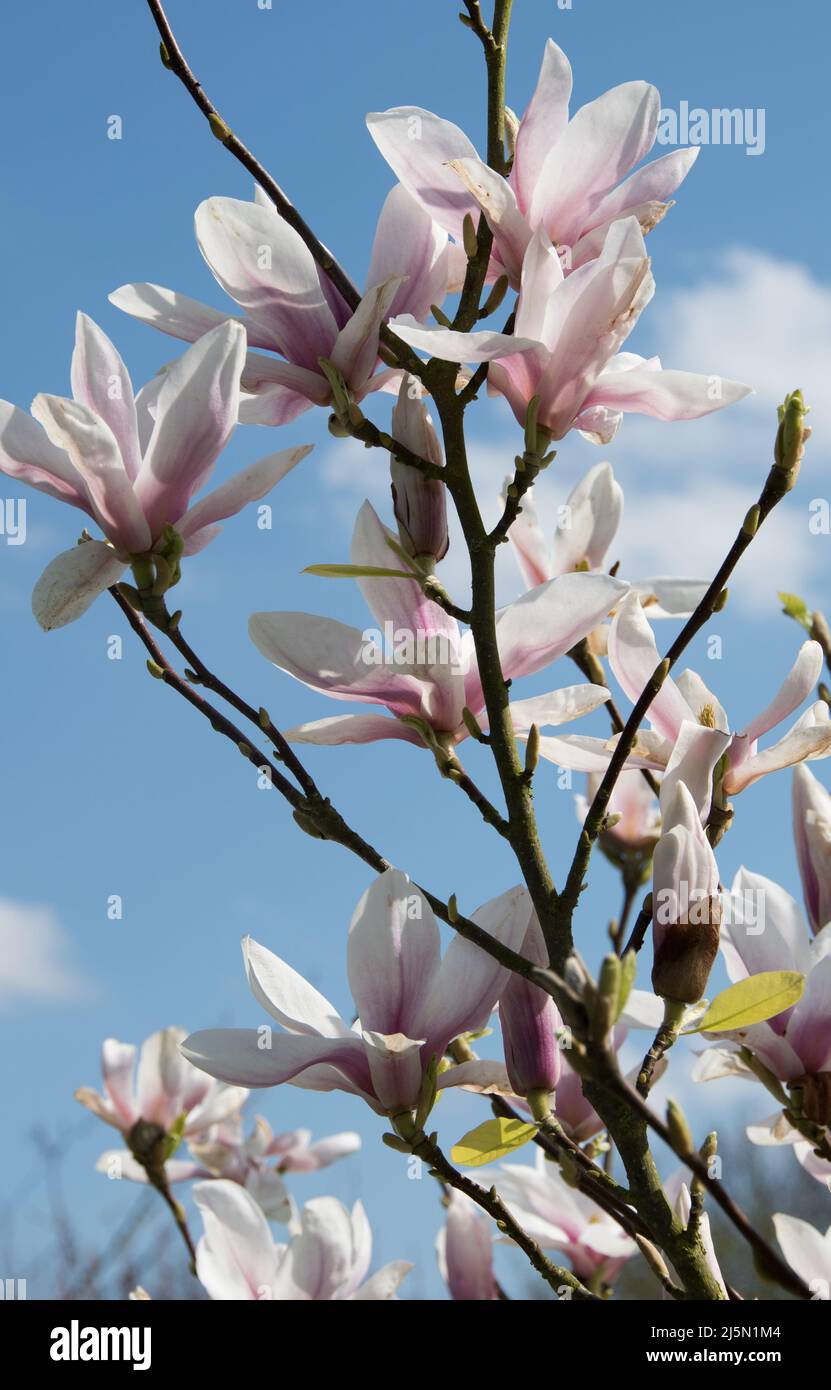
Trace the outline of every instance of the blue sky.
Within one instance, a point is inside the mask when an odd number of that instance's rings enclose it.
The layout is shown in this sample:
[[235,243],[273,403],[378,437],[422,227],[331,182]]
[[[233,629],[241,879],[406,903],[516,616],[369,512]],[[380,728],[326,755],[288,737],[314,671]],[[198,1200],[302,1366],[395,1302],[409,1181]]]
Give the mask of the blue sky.
[[[16,1217],[14,1275],[21,1276],[50,1239],[29,1131],[38,1123],[60,1134],[79,1128],[74,1086],[97,1082],[101,1038],[139,1041],[160,1026],[246,1025],[260,1021],[244,982],[238,939],[247,931],[288,959],[346,1011],[345,929],[368,876],[357,860],[298,834],[275,793],[258,791],[244,763],[146,670],[112,603],[103,598],[77,626],[44,637],[29,614],[30,588],[47,561],[76,538],[76,519],[57,503],[29,493],[27,544],[0,544],[0,613],[5,631],[2,896],[18,911],[21,972],[0,963],[0,1038],[8,1134],[2,1155],[3,1193],[27,1192]],[[535,0],[515,7],[507,94],[519,111],[529,98],[549,33],[567,50],[575,70],[575,107],[620,81],[644,77],[659,85],[664,106],[765,108],[765,152],[753,157],[737,146],[705,147],[668,218],[649,240],[659,291],[631,343],[638,352],[661,351],[665,364],[736,377],[757,386],[757,397],[706,423],[672,426],[632,419],[607,451],[570,438],[538,493],[544,519],[589,466],[608,456],[625,487],[628,509],[619,543],[625,573],[712,573],[768,466],[775,400],[800,385],[814,405],[816,432],[799,490],[761,540],[714,631],[723,638],[723,660],[709,662],[702,637],[689,656],[741,724],[767,701],[793,659],[800,633],[777,614],[776,589],[799,589],[812,606],[827,603],[831,538],[809,533],[807,503],[828,489],[827,346],[831,320],[825,181],[816,179],[816,144],[824,127],[828,17],[818,0],[800,6],[796,35],[788,10],[770,0],[667,6],[663,0],[575,0],[571,10]],[[125,281],[148,279],[227,307],[194,245],[192,211],[207,195],[249,196],[251,186],[158,58],[155,30],[144,7],[87,0],[82,13],[51,0],[6,15],[0,79],[7,144],[0,254],[7,343],[0,394],[26,407],[37,390],[66,394],[75,311],[82,307],[112,335],[140,384],[178,349],[109,306],[106,294]],[[360,283],[390,174],[363,128],[365,111],[412,102],[453,119],[481,143],[484,119],[481,53],[449,2],[257,7],[256,0],[170,0],[170,19],[208,92]],[[321,414],[308,414],[279,433],[240,429],[220,465],[221,475],[287,444],[314,442],[319,447],[275,492],[275,530],[261,532],[244,513],[188,569],[179,593],[186,633],[205,659],[284,725],[331,712],[325,702],[267,666],[246,638],[247,614],[263,608],[309,609],[366,625],[352,589],[299,575],[304,564],[346,558],[351,524],[365,494],[387,506],[384,457],[330,439]],[[326,791],[372,842],[415,877],[472,908],[517,879],[507,852],[424,755],[395,744],[320,751],[308,760]],[[286,1090],[261,1094],[258,1106],[275,1128],[360,1129],[365,1154],[294,1188],[299,1199],[322,1190],[365,1201],[376,1231],[377,1259],[415,1258],[411,1294],[440,1294],[431,1246],[441,1218],[431,1183],[406,1183],[398,1158],[378,1143],[379,1122],[355,1101]],[[791,852],[787,775],[745,792],[719,861],[727,882],[742,861],[799,892]],[[92,1171],[110,1136],[90,1117],[66,1156],[68,1200],[93,1247],[101,1243],[131,1196]],[[517,447],[516,427],[502,402],[484,403],[470,429],[482,489],[494,496]],[[567,867],[577,829],[572,796],[541,776],[542,825],[557,877]],[[596,960],[619,890],[602,862],[578,915],[580,949]],[[478,1120],[474,1099],[443,1101],[440,1132],[448,1144]],[[702,1124],[733,1095],[728,1088],[690,1101]],[[505,601],[520,593],[519,576],[505,553],[499,582]],[[456,544],[447,579],[463,597],[464,570]],[[473,749],[470,768],[491,788],[490,770]],[[108,660],[108,638],[124,634],[123,659]],[[124,899],[122,921],[107,918],[110,894]],[[122,117],[123,139],[107,139],[109,116]],[[528,694],[551,687],[550,673],[528,684]],[[766,1113],[761,1091],[747,1113]]]

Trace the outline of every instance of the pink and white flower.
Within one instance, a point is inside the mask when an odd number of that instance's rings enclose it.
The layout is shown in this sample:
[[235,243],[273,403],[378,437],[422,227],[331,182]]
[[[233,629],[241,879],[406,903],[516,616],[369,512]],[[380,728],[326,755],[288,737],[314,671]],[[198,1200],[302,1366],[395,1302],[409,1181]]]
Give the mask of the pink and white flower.
[[[560,519],[550,548],[538,521],[531,488],[523,497],[520,515],[510,530],[509,536],[525,583],[530,590],[558,575],[578,571],[601,571],[619,529],[623,515],[623,489],[615,478],[611,463],[600,463],[591,468],[575,486],[564,504],[558,509]],[[631,588],[639,594],[648,618],[686,617],[696,608],[708,586],[708,581],[658,577],[631,581]],[[605,643],[597,649],[605,652]]]
[[583,1194],[566,1184],[556,1164],[548,1161],[543,1150],[537,1147],[534,1167],[505,1164],[489,1172],[488,1176],[520,1225],[542,1248],[560,1251],[568,1257],[578,1278],[610,1285],[628,1259],[637,1253],[637,1246],[615,1221]]
[[246,1190],[235,1183],[223,1179],[194,1185],[193,1195],[202,1216],[204,1233],[197,1246],[196,1273],[212,1300],[228,1301],[388,1301],[396,1298],[398,1287],[413,1265],[402,1261],[392,1262],[367,1279],[372,1255],[372,1234],[362,1203],[356,1203],[351,1212],[333,1197],[316,1198],[304,1206],[297,1232],[288,1244],[275,1243],[263,1211]]
[[386,161],[423,209],[461,244],[463,216],[483,212],[495,236],[491,275],[504,274],[517,286],[525,253],[533,234],[541,227],[575,269],[599,253],[607,228],[616,219],[635,216],[644,232],[651,230],[667,212],[670,198],[683,180],[699,152],[695,148],[678,150],[628,175],[652,149],[657,135],[660,101],[657,89],[641,80],[620,85],[579,109],[569,121],[572,71],[565,53],[548,39],[536,90],[518,126],[511,175],[505,180],[480,159],[473,145],[457,126],[418,107],[400,107],[366,117],[370,133]]
[[[293,742],[321,744],[367,743],[386,738],[401,739],[422,747],[439,741],[449,747],[469,736],[462,716],[465,705],[479,718],[486,706],[470,631],[461,634],[457,621],[426,596],[416,580],[372,577],[357,581],[380,627],[363,632],[328,618],[293,612],[257,613],[250,619],[249,632],[256,646],[269,661],[308,686],[335,699],[383,706],[385,714],[335,716],[297,726],[286,734]],[[564,654],[611,611],[628,587],[607,575],[572,574],[556,578],[501,610],[496,619],[502,670],[510,680],[539,671]],[[525,732],[534,724],[558,725],[588,713],[610,697],[607,688],[586,683],[511,704],[516,729]],[[387,543],[392,536],[367,501],[360,511],[353,536],[351,560],[354,564],[406,571]]]
[[[793,666],[772,701],[739,732],[731,732],[726,711],[698,674],[687,669],[676,680],[668,676],[646,713],[652,729],[641,732],[628,763],[669,774],[685,758],[684,779],[690,787],[704,787],[718,760],[726,754],[722,785],[725,795],[736,795],[767,774],[798,763],[831,755],[831,720],[826,702],[817,700],[776,743],[760,751],[758,741],[791,714],[812,693],[822,669],[823,651],[817,641],[804,642]],[[634,704],[661,661],[655,639],[637,595],[632,593],[622,600],[611,624],[608,646],[609,663],[615,678]],[[606,740],[568,735],[542,740],[541,753],[562,766],[590,772],[602,772],[608,764],[617,738]],[[699,795],[695,795],[703,816],[707,809]]]
[[[198,205],[195,218],[197,244],[216,280],[240,308],[250,347],[267,351],[248,351],[243,368],[239,421],[270,425],[286,424],[313,405],[331,405],[331,385],[318,364],[321,357],[329,359],[340,372],[355,401],[388,384],[393,374],[388,371],[377,374],[379,327],[391,313],[427,314],[430,304],[443,302],[451,272],[446,235],[420,208],[401,186],[390,192],[379,219],[364,298],[353,313],[300,238],[258,189],[253,202],[215,196]],[[174,337],[193,342],[230,316],[154,283],[125,284],[109,296],[118,308]]]
[[[143,1043],[136,1068],[136,1046],[107,1038],[102,1047],[103,1095],[86,1086],[75,1090],[75,1098],[100,1119],[120,1131],[126,1139],[139,1120],[157,1126],[166,1133],[180,1126],[183,1139],[195,1141],[238,1113],[248,1096],[248,1089],[215,1082],[189,1063],[181,1054],[180,1045],[186,1036],[186,1030],[170,1026],[153,1034]],[[127,1149],[104,1153],[97,1165],[100,1171],[119,1171],[121,1177],[145,1182],[146,1174]],[[164,1168],[170,1181],[177,1181],[193,1177],[199,1170],[198,1163],[170,1158]]]
[[543,228],[536,232],[525,253],[513,335],[484,330],[465,333],[442,327],[430,328],[407,314],[391,320],[390,328],[412,347],[443,360],[460,363],[489,362],[488,389],[505,397],[519,422],[524,425],[532,399],[539,398],[538,421],[556,441],[575,428],[594,443],[610,443],[628,411],[667,421],[695,419],[723,408],[749,395],[751,388],[719,377],[664,370],[658,358],[648,360],[620,350],[654,293],[655,286],[639,223],[633,217],[612,223],[599,256],[565,277],[558,255]]
[[88,540],[55,558],[38,581],[33,594],[33,610],[40,625],[49,631],[78,619],[99,594],[118,581],[132,560],[160,548],[167,528],[173,526],[183,541],[185,555],[197,553],[217,535],[218,523],[268,493],[312,448],[300,446],[263,458],[192,505],[193,496],[206,482],[237,421],[240,373],[245,355],[245,330],[237,323],[222,320],[163,375],[134,396],[127,368],[109,338],[85,315],[79,312],[72,366],[73,399],[39,394],[32,403],[32,418],[7,401],[0,401],[0,471],[80,509],[99,526],[107,540]]
[[[461,1034],[484,1028],[510,973],[484,950],[457,936],[442,959],[439,930],[428,902],[405,874],[391,868],[375,879],[360,901],[351,921],[347,949],[347,969],[358,1018],[350,1028],[331,1003],[287,964],[248,937],[242,943],[249,984],[259,1004],[286,1031],[264,1034],[262,1029],[207,1030],[189,1036],[182,1051],[194,1065],[220,1079],[257,1088],[286,1084],[319,1091],[342,1090],[362,1097],[377,1114],[416,1109],[430,1058],[441,1059],[450,1043]],[[530,904],[526,889],[517,887],[481,906],[472,918],[500,943],[518,951],[529,920]],[[453,1067],[439,1077],[440,1088],[457,1084]]]

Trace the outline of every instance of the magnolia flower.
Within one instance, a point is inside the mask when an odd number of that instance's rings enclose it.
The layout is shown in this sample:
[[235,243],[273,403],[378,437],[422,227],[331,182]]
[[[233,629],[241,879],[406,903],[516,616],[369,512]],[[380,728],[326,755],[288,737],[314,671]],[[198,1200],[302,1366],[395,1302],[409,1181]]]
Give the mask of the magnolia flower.
[[505,396],[520,424],[525,424],[532,399],[539,398],[537,421],[557,441],[576,428],[594,443],[608,443],[615,437],[625,411],[645,414],[667,421],[699,418],[744,398],[752,388],[717,377],[663,370],[658,358],[648,360],[619,351],[654,293],[655,286],[640,227],[635,217],[611,225],[599,255],[566,278],[556,251],[543,227],[537,230],[525,253],[513,335],[484,330],[469,333],[425,326],[409,314],[394,318],[390,326],[408,344],[437,358],[458,363],[489,362],[488,389]]
[[[798,1101],[807,1119],[831,1133],[831,924],[811,939],[796,901],[782,888],[770,879],[741,868],[733,883],[730,898],[726,899],[721,944],[728,976],[733,983],[764,971],[800,971],[806,978],[804,993],[797,1004],[766,1021],[719,1035],[720,1040],[700,1056],[694,1074],[700,1082],[731,1076],[760,1080],[743,1053],[744,1048],[768,1071],[770,1081],[799,1092]],[[753,1142],[768,1144],[799,1144],[801,1139],[781,1111],[763,1124],[751,1126],[747,1133]],[[814,1176],[826,1178],[829,1168],[807,1163]],[[787,1098],[780,1088],[783,1110]],[[786,1104],[797,1105],[795,1096]],[[804,1162],[809,1155],[796,1154]]]
[[245,353],[245,332],[238,323],[222,322],[185,353],[164,376],[135,396],[125,364],[109,339],[87,316],[79,312],[72,366],[73,400],[41,394],[32,403],[33,420],[9,402],[0,401],[0,470],[82,510],[99,525],[107,541],[88,540],[55,558],[38,581],[33,594],[33,610],[42,628],[54,629],[77,619],[100,593],[117,582],[133,559],[167,548],[167,528],[174,527],[188,555],[198,552],[216,536],[219,522],[265,494],[311,450],[307,445],[265,457],[191,506],[193,495],[206,483],[236,424],[240,373]]
[[831,795],[804,765],[796,765],[793,777],[793,830],[806,910],[814,931],[818,931],[831,920]]
[[[826,702],[817,700],[776,743],[761,751],[757,741],[779,724],[810,695],[820,675],[823,658],[821,646],[815,641],[804,642],[793,666],[771,703],[738,733],[731,732],[726,711],[698,674],[687,669],[676,680],[668,676],[650,706],[647,715],[652,727],[640,733],[629,764],[668,772],[693,742],[712,771],[721,756],[727,754],[722,784],[725,795],[736,795],[766,774],[798,763],[831,755],[831,720]],[[635,703],[661,661],[653,634],[637,595],[629,594],[619,605],[609,632],[608,656],[612,672],[625,693]],[[604,772],[616,741],[568,735],[541,741],[541,753],[562,766],[590,772]],[[689,770],[684,779],[690,784],[697,778]]]
[[474,147],[458,127],[420,108],[402,107],[366,117],[371,136],[396,174],[429,215],[461,243],[464,214],[484,212],[495,237],[492,273],[506,273],[516,286],[531,233],[543,227],[554,244],[564,249],[569,269],[597,255],[610,222],[635,215],[645,233],[659,222],[669,207],[667,200],[682,182],[698,153],[697,149],[680,149],[625,177],[650,151],[656,138],[660,106],[658,90],[640,80],[618,86],[580,109],[569,122],[568,108],[572,85],[571,65],[560,48],[549,39],[535,92],[518,126],[512,170],[505,180],[480,160]]
[[[87,1086],[75,1090],[75,1099],[121,1133],[127,1141],[139,1121],[157,1127],[164,1135],[174,1131],[178,1137],[195,1140],[238,1113],[248,1094],[247,1089],[215,1083],[182,1057],[179,1046],[187,1034],[183,1029],[169,1027],[152,1035],[142,1044],[135,1080],[133,1076],[137,1047],[109,1038],[102,1045],[103,1095]],[[146,1174],[128,1149],[104,1153],[96,1168],[136,1181],[146,1181]],[[169,1181],[178,1181],[192,1177],[199,1171],[198,1163],[170,1158],[164,1168]]]
[[[399,537],[404,550],[431,570],[446,555],[449,545],[446,505],[446,488],[442,481],[425,477],[417,468],[402,462],[391,454],[391,486],[394,510],[399,530]],[[403,375],[398,400],[392,415],[393,437],[417,454],[439,466],[443,466],[442,450],[430,416],[420,396],[420,385],[416,378]]]
[[317,1171],[360,1149],[360,1136],[353,1132],[343,1132],[312,1143],[311,1131],[304,1129],[274,1135],[265,1119],[257,1117],[254,1130],[247,1138],[243,1135],[241,1118],[238,1113],[189,1144],[191,1153],[200,1166],[198,1176],[228,1179],[239,1183],[249,1191],[271,1220],[290,1221],[295,1210],[283,1180],[284,1174]]
[[[400,187],[389,194],[379,220],[364,298],[353,313],[316,263],[302,239],[258,190],[254,203],[214,196],[199,205],[195,217],[197,245],[218,282],[240,308],[250,347],[278,355],[248,352],[242,374],[241,422],[277,425],[286,423],[313,405],[331,405],[331,384],[319,364],[320,357],[329,359],[341,374],[356,401],[390,381],[389,371],[375,375],[380,325],[390,313],[411,312],[422,315],[444,298],[450,273],[446,235]],[[109,296],[120,309],[174,337],[193,342],[229,316],[164,287],[147,283],[123,285]]]
[[403,1262],[392,1262],[367,1279],[372,1249],[372,1234],[363,1206],[357,1201],[351,1212],[333,1197],[317,1198],[304,1205],[299,1230],[289,1244],[275,1244],[264,1213],[247,1191],[233,1182],[221,1180],[196,1184],[192,1193],[203,1219],[204,1233],[197,1246],[196,1273],[212,1300],[289,1301],[344,1301],[396,1299],[396,1290],[413,1265]]
[[[600,571],[619,529],[623,514],[623,491],[609,463],[600,463],[591,468],[576,485],[559,511],[560,520],[550,550],[538,521],[531,488],[523,497],[521,512],[508,533],[527,588],[533,588],[558,575],[576,571]],[[708,581],[659,577],[633,581],[631,587],[639,594],[647,616],[651,619],[688,616],[697,606],[707,589]]]
[[581,1279],[610,1285],[628,1258],[637,1253],[637,1247],[616,1222],[579,1191],[567,1185],[556,1165],[548,1161],[543,1150],[537,1147],[534,1167],[505,1164],[492,1171],[488,1176],[520,1225],[542,1248],[561,1251],[570,1259],[574,1273]]
[[[247,937],[242,947],[249,983],[260,1006],[287,1031],[272,1035],[260,1029],[208,1030],[191,1035],[182,1046],[189,1061],[217,1078],[260,1088],[286,1082],[312,1090],[341,1090],[361,1096],[378,1114],[416,1108],[431,1058],[441,1059],[451,1041],[461,1034],[484,1028],[509,972],[482,949],[456,936],[442,960],[438,927],[428,902],[405,874],[391,868],[375,879],[356,907],[349,930],[346,967],[358,1017],[351,1028],[324,997],[282,960]],[[531,911],[526,890],[517,887],[480,907],[472,919],[503,945],[519,950]],[[455,1085],[455,1067],[441,1075],[438,1086]]]
[[[455,619],[426,597],[418,581],[390,577],[359,579],[360,587],[380,627],[362,632],[331,619],[300,613],[256,613],[248,623],[252,640],[267,659],[308,686],[336,699],[381,705],[393,718],[381,713],[329,717],[288,730],[287,737],[295,742],[323,744],[366,743],[390,737],[433,748],[438,740],[446,749],[469,735],[462,716],[465,705],[478,717],[486,706],[470,631],[462,635]],[[562,656],[609,612],[627,587],[609,576],[577,574],[559,577],[501,610],[496,619],[502,671],[510,679],[536,672]],[[607,688],[586,683],[512,704],[515,728],[527,731],[533,723],[557,725],[589,712],[610,697]],[[391,535],[367,501],[357,517],[351,559],[357,565],[406,571],[387,543]]]
[[699,809],[685,782],[678,782],[663,814],[661,836],[653,855],[653,938],[654,958],[652,984],[656,994],[668,1000],[694,1004],[703,996],[712,966],[718,952],[721,909],[718,866],[702,825]]
[[454,1301],[495,1301],[500,1297],[493,1269],[493,1242],[491,1222],[471,1199],[454,1189],[448,1192],[446,1224],[440,1231],[435,1244],[440,1273]]
[[828,1300],[831,1296],[831,1226],[823,1235],[806,1221],[780,1213],[774,1215],[773,1219],[778,1242],[789,1265],[808,1286],[815,1300]]

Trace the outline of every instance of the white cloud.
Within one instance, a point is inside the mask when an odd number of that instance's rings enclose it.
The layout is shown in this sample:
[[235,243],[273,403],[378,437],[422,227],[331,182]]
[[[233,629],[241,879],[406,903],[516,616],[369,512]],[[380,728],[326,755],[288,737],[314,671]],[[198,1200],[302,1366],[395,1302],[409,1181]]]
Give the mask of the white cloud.
[[24,1001],[54,1000],[80,1001],[90,996],[91,984],[71,962],[69,938],[50,908],[26,905],[6,899],[0,899],[0,1008]]

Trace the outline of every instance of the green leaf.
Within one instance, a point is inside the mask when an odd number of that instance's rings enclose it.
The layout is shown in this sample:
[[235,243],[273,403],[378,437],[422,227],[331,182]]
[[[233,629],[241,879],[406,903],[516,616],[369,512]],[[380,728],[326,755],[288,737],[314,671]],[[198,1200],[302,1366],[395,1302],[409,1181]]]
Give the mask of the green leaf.
[[317,564],[305,568],[302,572],[319,577],[330,578],[392,577],[402,579],[413,579],[412,575],[398,569],[370,566],[364,566],[348,564]]
[[778,596],[783,605],[783,612],[801,625],[804,629],[810,633],[812,626],[812,615],[804,600],[797,595],[779,591]]
[[458,1166],[469,1167],[480,1166],[497,1160],[522,1146],[533,1138],[537,1131],[537,1126],[515,1119],[495,1118],[485,1122],[469,1132],[451,1149],[450,1157]]
[[727,988],[714,999],[696,1027],[684,1031],[685,1035],[700,1032],[728,1031],[768,1020],[796,1004],[802,996],[805,986],[805,975],[795,971],[772,971],[754,975]]

